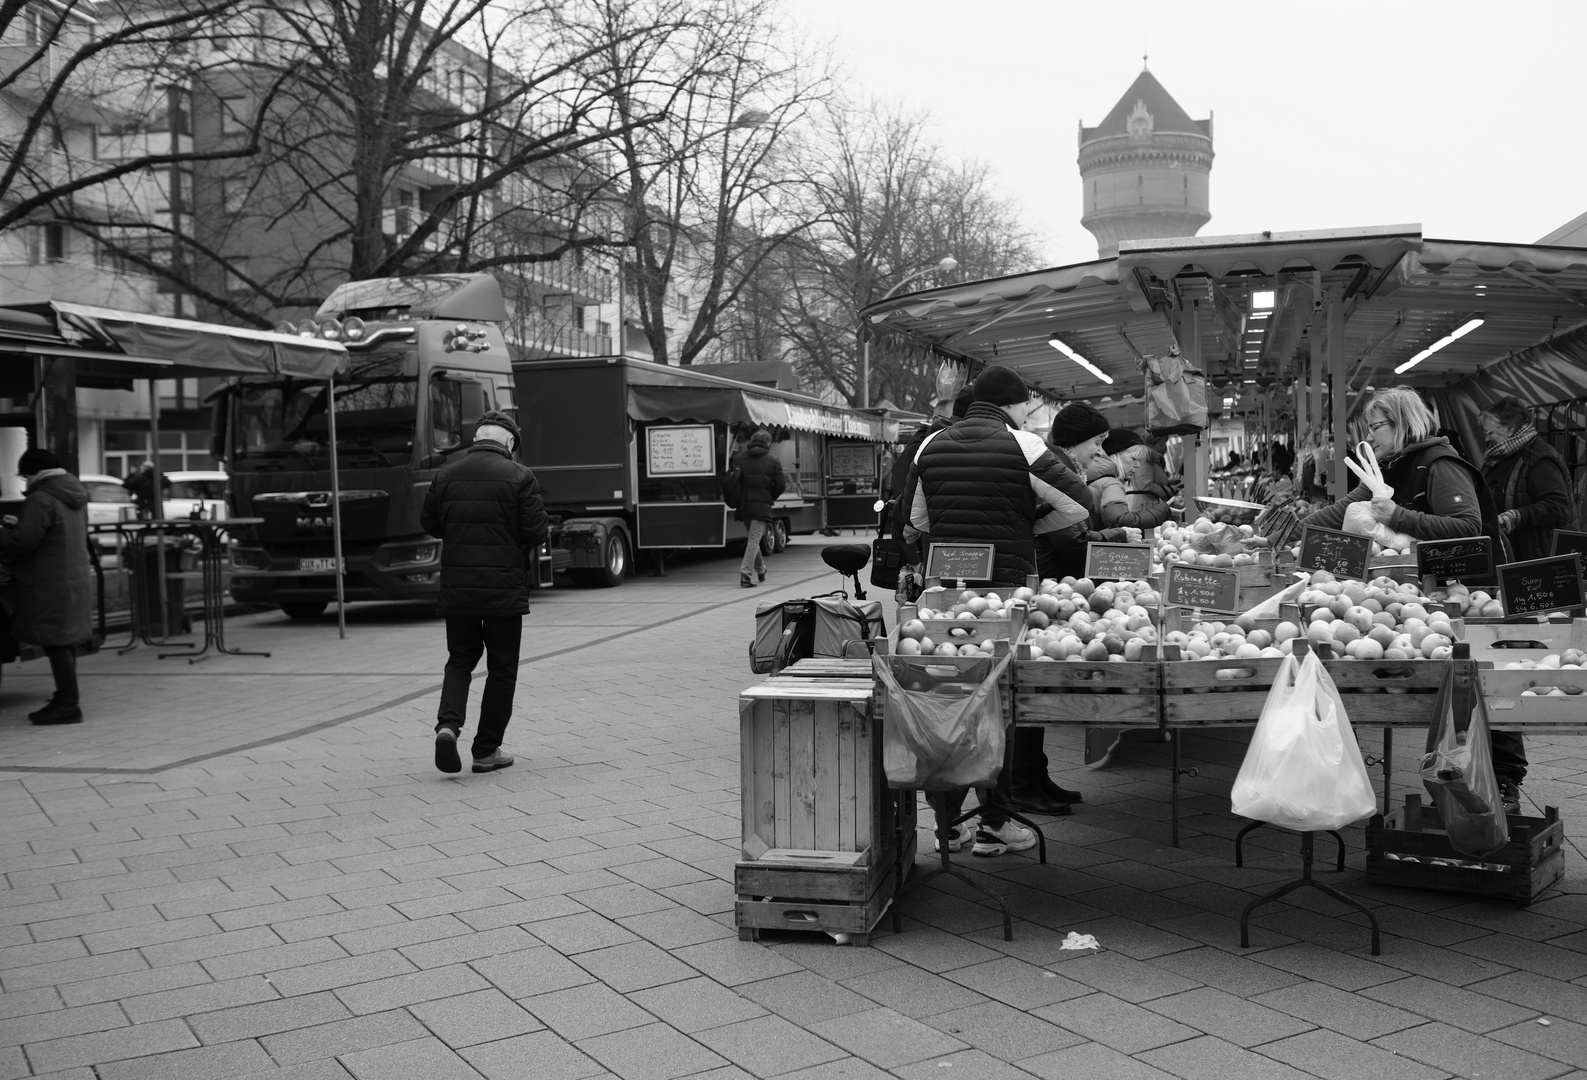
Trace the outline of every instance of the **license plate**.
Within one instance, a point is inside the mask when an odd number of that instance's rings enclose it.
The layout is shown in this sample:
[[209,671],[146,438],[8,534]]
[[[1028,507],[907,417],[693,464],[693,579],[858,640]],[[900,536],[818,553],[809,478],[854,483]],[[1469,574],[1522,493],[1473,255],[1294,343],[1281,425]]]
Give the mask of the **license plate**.
[[298,563],[298,572],[326,572],[333,573],[337,572],[337,560],[333,558],[299,558]]

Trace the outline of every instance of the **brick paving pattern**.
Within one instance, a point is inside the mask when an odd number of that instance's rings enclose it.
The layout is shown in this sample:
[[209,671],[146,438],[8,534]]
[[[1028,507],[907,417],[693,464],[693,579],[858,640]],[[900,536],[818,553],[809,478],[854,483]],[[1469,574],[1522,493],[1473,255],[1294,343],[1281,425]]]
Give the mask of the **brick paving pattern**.
[[[1587,876],[1577,835],[1587,823],[1587,741],[1531,738],[1530,804],[1560,806],[1567,835],[1566,880],[1526,910],[1456,895],[1366,886],[1360,829],[1348,830],[1349,871],[1318,870],[1372,908],[1384,926],[1382,956],[1369,955],[1364,921],[1314,892],[1259,911],[1248,950],[1238,948],[1239,908],[1299,870],[1295,835],[1267,828],[1248,837],[1245,868],[1233,867],[1227,797],[1245,735],[1209,732],[1186,738],[1181,848],[1169,846],[1168,756],[1162,744],[1129,744],[1099,769],[1080,766],[1080,731],[1048,734],[1058,779],[1087,795],[1073,817],[1048,823],[1049,866],[1026,853],[960,862],[1003,894],[1016,914],[1014,942],[1003,942],[997,910],[956,881],[941,878],[902,899],[903,933],[882,922],[867,948],[837,946],[824,934],[785,933],[740,943],[733,928],[732,876],[740,832],[737,691],[754,681],[744,657],[756,602],[829,591],[838,581],[818,560],[819,538],[803,538],[774,560],[766,587],[739,590],[735,559],[675,559],[666,578],[636,577],[617,590],[558,589],[537,596],[525,631],[512,770],[446,777],[431,766],[431,727],[444,655],[440,621],[418,607],[355,606],[344,642],[329,617],[305,626],[272,613],[239,617],[229,628],[234,646],[272,650],[272,658],[157,659],[150,648],[83,661],[85,725],[34,729],[25,717],[50,690],[44,664],[7,667],[0,699],[0,1076],[98,1080],[252,1077],[279,1080],[671,1080],[681,1078],[1122,1078],[1587,1078]],[[1101,952],[1062,950],[1068,931],[1095,934]],[[1364,752],[1378,753],[1377,732],[1360,731]],[[1395,796],[1416,788],[1402,769]]]

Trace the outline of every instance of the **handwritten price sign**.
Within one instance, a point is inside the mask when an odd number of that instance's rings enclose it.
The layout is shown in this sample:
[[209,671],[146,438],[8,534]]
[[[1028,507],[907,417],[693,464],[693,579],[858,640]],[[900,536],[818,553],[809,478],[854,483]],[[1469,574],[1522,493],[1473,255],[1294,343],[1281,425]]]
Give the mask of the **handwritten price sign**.
[[1580,554],[1571,554],[1502,565],[1498,569],[1503,604],[1507,617],[1568,610],[1584,606],[1583,586]]
[[1166,568],[1165,585],[1162,600],[1165,605],[1193,608],[1222,613],[1235,613],[1239,611],[1239,571],[1171,563]]
[[680,425],[676,426],[653,426],[647,429],[647,455],[648,473],[652,476],[715,476],[714,438],[711,425]]

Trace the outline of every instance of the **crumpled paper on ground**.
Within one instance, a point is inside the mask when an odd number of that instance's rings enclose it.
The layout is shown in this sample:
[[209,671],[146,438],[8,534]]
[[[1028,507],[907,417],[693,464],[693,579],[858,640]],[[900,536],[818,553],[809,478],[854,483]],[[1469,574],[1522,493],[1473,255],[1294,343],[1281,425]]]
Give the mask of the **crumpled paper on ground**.
[[1100,944],[1094,936],[1075,932],[1069,932],[1060,947],[1061,950],[1071,950],[1100,949]]

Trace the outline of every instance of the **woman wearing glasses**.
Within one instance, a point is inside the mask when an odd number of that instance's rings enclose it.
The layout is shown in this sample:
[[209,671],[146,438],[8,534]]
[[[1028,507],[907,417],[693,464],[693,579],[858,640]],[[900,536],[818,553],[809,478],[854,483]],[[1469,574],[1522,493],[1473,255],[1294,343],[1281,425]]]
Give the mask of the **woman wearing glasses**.
[[[1492,537],[1495,564],[1512,561],[1508,540],[1499,527],[1488,485],[1476,468],[1457,453],[1447,438],[1437,435],[1437,421],[1413,388],[1401,386],[1375,391],[1362,408],[1361,421],[1386,481],[1393,489],[1393,498],[1375,498],[1363,483],[1341,500],[1306,517],[1303,523],[1330,529],[1341,529],[1349,503],[1369,502],[1373,519],[1418,541],[1482,535]],[[1519,813],[1519,789],[1528,765],[1520,734],[1495,731],[1491,733],[1493,763],[1506,813]]]

